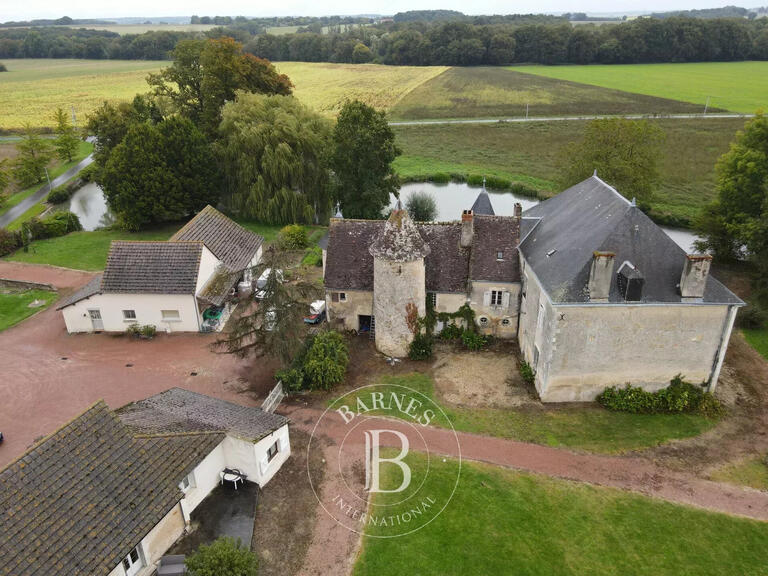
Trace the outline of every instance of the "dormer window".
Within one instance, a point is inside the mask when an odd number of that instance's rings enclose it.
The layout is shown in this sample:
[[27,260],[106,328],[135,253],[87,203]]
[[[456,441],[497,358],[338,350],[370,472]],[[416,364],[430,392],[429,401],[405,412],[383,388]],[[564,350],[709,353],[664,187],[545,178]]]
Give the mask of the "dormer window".
[[503,251],[497,251],[496,255],[496,259],[499,260],[503,260]]

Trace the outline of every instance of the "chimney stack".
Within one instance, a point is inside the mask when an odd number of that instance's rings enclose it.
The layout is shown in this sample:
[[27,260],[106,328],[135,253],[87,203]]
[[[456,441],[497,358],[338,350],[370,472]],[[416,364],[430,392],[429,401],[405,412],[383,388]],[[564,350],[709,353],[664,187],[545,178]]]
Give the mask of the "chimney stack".
[[520,203],[515,203],[514,206],[514,217],[518,220],[520,220],[522,216],[522,204]]
[[464,248],[468,248],[471,246],[473,237],[473,214],[472,210],[464,210],[462,214],[462,224],[460,245]]
[[680,283],[680,292],[683,299],[699,299],[703,298],[712,260],[712,256],[707,254],[687,254],[682,273]]
[[611,252],[603,252],[595,251],[593,254],[593,259],[590,271],[588,287],[589,293],[589,298],[591,302],[608,302],[613,274],[615,254]]

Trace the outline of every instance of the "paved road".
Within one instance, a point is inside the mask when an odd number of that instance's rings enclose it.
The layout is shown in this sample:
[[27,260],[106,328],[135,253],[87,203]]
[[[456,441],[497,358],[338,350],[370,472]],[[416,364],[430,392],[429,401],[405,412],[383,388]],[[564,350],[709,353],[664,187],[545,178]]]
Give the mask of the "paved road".
[[594,115],[550,117],[520,117],[461,119],[398,121],[389,122],[389,126],[406,126],[454,124],[482,124],[505,123],[546,122],[579,121],[621,117],[627,119],[681,119],[702,119],[753,118],[754,114],[722,113],[712,113],[710,114],[692,114],[644,115],[640,114],[632,115]]
[[[0,215],[0,227],[6,227],[22,215],[29,209],[37,203],[44,199],[50,190],[47,183],[40,187],[37,191],[12,208],[2,215]],[[52,180],[51,185],[52,188],[62,185],[84,168],[90,165],[93,161],[93,155],[89,155],[74,167]]]

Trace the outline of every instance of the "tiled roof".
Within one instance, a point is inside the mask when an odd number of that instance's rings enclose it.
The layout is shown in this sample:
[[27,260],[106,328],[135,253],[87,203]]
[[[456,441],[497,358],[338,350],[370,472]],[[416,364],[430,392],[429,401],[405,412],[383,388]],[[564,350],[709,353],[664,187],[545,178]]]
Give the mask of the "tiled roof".
[[102,280],[101,291],[107,293],[195,294],[203,246],[203,242],[155,242],[113,241],[111,246]]
[[56,309],[60,310],[68,306],[90,297],[96,294],[100,293],[100,289],[102,280],[102,273],[95,276],[84,286],[59,302]]
[[[520,251],[554,302],[584,302],[589,300],[588,283],[594,251],[609,251],[615,254],[615,271],[626,261],[631,262],[645,277],[641,302],[671,303],[682,302],[678,287],[686,257],[685,252],[660,228],[638,208],[597,177],[594,176],[525,211],[524,221],[528,233],[520,244]],[[741,304],[740,300],[710,274],[702,303]],[[624,302],[619,292],[614,273],[608,302]]]
[[214,208],[209,205],[202,210],[170,239],[170,242],[181,242],[186,241],[203,242],[212,253],[232,271],[241,271],[247,267],[263,242],[263,237],[247,230]]
[[183,497],[177,484],[224,438],[223,434],[201,434],[170,438],[135,438],[103,402],[99,402],[81,415],[35,446],[0,472],[0,576],[47,576],[53,574],[80,576],[106,576]]
[[[425,257],[426,291],[457,293],[466,292],[468,280],[485,280],[503,282],[519,282],[519,265],[515,253],[519,235],[519,223],[515,218],[478,215],[474,217],[474,237],[471,249],[460,248],[461,222],[439,223],[419,223],[415,225],[431,252]],[[325,287],[332,290],[373,290],[373,257],[369,253],[368,248],[384,225],[384,221],[348,220],[332,220],[329,229],[329,241],[325,272]],[[496,261],[497,251],[504,251],[503,261]],[[472,269],[470,273],[470,253],[473,260]]]
[[178,388],[174,388],[140,401],[129,404],[116,411],[123,423],[139,434],[159,434],[213,431],[221,431],[251,441],[260,439],[288,423],[288,419],[282,416],[264,411],[256,407],[248,407]]
[[406,210],[400,208],[392,211],[382,230],[377,235],[368,249],[374,257],[378,257],[397,262],[408,262],[418,260],[429,254],[430,249],[419,232],[417,226],[411,219]]

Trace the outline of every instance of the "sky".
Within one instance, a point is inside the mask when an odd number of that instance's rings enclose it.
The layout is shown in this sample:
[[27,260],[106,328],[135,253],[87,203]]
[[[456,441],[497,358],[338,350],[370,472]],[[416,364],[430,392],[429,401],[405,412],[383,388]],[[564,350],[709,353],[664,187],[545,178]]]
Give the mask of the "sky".
[[[380,0],[286,0],[279,2],[270,2],[247,0],[174,0],[119,0],[103,0],[99,2],[76,0],[67,3],[56,0],[0,0],[0,22],[11,20],[25,20],[37,18],[57,18],[65,15],[75,18],[145,17],[201,15],[224,15],[267,16],[296,15],[319,16],[324,15],[387,14],[416,9],[453,9],[469,14],[552,13],[572,12],[611,13],[650,11],[663,11],[683,9],[720,7],[730,2],[723,0],[647,0],[642,3],[631,0],[614,0],[609,4],[602,0],[518,0],[514,2],[495,0],[474,0],[470,2],[454,0],[389,0],[385,2]],[[759,2],[740,4],[731,0],[730,3],[751,7]]]

